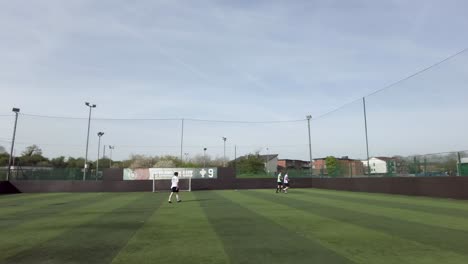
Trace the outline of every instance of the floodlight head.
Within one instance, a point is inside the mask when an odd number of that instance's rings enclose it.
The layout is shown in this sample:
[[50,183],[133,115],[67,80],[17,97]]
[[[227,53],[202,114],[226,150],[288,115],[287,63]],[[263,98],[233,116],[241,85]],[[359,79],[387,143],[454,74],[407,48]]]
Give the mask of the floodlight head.
[[98,135],[100,137],[104,135],[104,132],[98,132],[97,136]]
[[226,137],[222,137],[222,138],[225,142],[227,139]]
[[306,117],[309,121],[312,117],[311,115],[307,115]]
[[18,108],[13,108],[12,111],[16,113],[20,112],[20,109]]
[[208,148],[204,148],[204,151],[208,150],[206,149]]
[[87,106],[90,106],[90,103],[89,102],[85,102],[86,107]]
[[94,103],[91,107],[95,108],[97,105],[95,104]]

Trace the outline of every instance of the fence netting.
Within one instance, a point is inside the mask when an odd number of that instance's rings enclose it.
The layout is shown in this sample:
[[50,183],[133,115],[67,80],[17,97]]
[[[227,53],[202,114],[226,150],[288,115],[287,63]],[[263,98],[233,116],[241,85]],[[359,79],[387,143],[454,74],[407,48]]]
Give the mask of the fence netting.
[[[174,158],[168,166],[188,166],[192,167],[225,166],[235,167],[239,177],[274,177],[280,170],[292,177],[357,177],[434,176],[467,175],[468,126],[465,118],[468,112],[468,95],[467,91],[468,75],[468,55],[464,53],[441,64],[389,86],[368,95],[353,97],[353,87],[343,87],[332,91],[326,96],[338,98],[338,93],[347,93],[352,100],[341,107],[331,106],[329,112],[315,114],[304,108],[303,114],[281,120],[259,120],[252,117],[239,116],[237,120],[204,120],[187,117],[153,117],[145,119],[137,118],[102,117],[99,113],[100,104],[93,110],[89,136],[88,160],[95,175],[96,167],[104,168],[115,166],[128,167],[135,166],[136,158],[146,157],[149,161],[145,163],[148,168],[155,165],[164,157],[170,156]],[[83,107],[83,117],[42,116],[39,109],[34,113],[20,112],[13,155],[14,177],[21,179],[81,179],[86,149],[88,122],[87,108]],[[8,164],[14,120],[14,114],[0,115],[0,177],[5,178],[5,170]],[[312,169],[310,162],[308,121],[305,117],[312,114],[310,122],[311,150],[313,160]],[[375,71],[376,78],[390,80],[384,73]],[[321,104],[320,100],[310,97],[310,105]],[[27,153],[28,147],[37,145],[36,152]],[[104,133],[99,144],[98,131]],[[90,179],[96,178],[90,170]],[[289,106],[278,104],[285,109]]]

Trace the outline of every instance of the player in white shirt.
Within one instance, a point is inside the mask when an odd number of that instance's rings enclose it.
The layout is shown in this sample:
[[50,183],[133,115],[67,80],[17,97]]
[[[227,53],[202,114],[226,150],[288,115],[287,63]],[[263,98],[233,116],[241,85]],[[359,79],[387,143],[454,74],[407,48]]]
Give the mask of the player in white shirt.
[[168,202],[171,203],[173,202],[171,200],[173,195],[175,192],[176,196],[177,202],[181,202],[181,201],[178,194],[179,190],[179,185],[178,172],[174,172],[174,175],[171,180],[171,194],[170,194]]
[[282,174],[280,171],[277,177],[277,186],[276,193],[280,192],[282,189],[283,181]]
[[287,193],[287,191],[289,188],[289,179],[287,171],[283,179],[283,192],[286,193]]

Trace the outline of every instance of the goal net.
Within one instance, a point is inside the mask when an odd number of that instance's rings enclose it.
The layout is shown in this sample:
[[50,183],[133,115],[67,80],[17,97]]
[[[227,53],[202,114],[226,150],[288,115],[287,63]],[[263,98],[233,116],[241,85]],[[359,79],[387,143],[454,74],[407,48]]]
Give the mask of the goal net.
[[192,191],[192,179],[217,179],[218,169],[216,168],[144,168],[132,169],[128,168],[124,170],[123,179],[132,181],[137,180],[142,180],[147,182],[152,185],[151,189],[153,192],[164,191],[170,191],[171,185],[171,180],[175,172],[179,173],[178,174],[179,182],[179,191]]
[[152,183],[152,192],[165,191],[169,191],[171,187],[171,180],[175,172],[179,173],[178,174],[179,182],[179,191],[191,191],[191,187],[192,179],[193,174],[189,170],[182,168],[168,169],[164,168],[149,168],[150,175],[150,179]]

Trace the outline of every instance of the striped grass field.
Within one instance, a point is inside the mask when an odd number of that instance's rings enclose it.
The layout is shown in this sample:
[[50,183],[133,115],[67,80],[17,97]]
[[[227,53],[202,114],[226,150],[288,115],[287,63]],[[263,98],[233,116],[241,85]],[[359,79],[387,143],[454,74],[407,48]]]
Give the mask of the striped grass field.
[[183,203],[167,204],[167,193],[74,193],[23,194],[0,196],[0,263],[212,263],[368,263],[372,264],[403,263],[468,263],[468,201],[456,201],[452,200],[306,189],[293,189],[287,194],[275,194],[274,190],[212,191],[181,193]]

